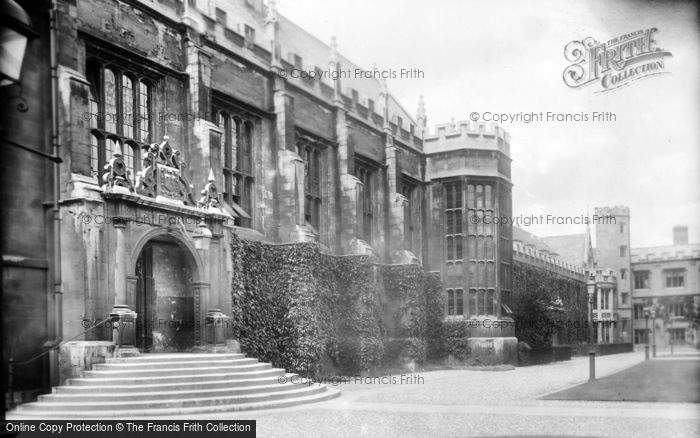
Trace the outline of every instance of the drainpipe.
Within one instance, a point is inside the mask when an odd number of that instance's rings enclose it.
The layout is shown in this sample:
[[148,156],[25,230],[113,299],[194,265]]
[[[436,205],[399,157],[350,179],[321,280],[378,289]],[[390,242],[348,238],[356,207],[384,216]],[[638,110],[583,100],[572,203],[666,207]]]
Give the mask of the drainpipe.
[[[55,343],[61,342],[62,336],[62,301],[63,295],[61,265],[61,238],[60,234],[61,228],[59,203],[60,191],[60,164],[57,160],[53,162],[53,206],[52,210],[53,218],[53,268],[54,286],[53,286],[55,318]],[[50,35],[51,91],[51,133],[52,153],[54,157],[58,157],[60,152],[59,113],[59,95],[57,51],[57,0],[52,0],[50,14]],[[52,369],[56,362],[52,361]]]

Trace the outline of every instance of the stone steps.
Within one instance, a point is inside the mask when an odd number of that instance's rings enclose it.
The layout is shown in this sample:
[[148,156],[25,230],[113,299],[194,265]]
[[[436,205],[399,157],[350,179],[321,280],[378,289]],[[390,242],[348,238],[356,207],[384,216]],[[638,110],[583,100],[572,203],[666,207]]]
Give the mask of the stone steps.
[[[40,395],[36,402],[23,404],[6,414],[8,419],[37,418],[121,418],[234,411],[282,407],[330,399],[339,395],[338,391],[319,384],[307,385],[289,383],[291,375],[279,369],[240,354],[149,354],[136,357],[109,359],[103,364],[96,365],[94,370],[84,372],[81,378],[69,379],[64,386],[54,388],[51,394]],[[280,377],[286,377],[285,383],[280,383]]]
[[101,419],[113,418],[117,419],[136,418],[155,418],[159,416],[191,415],[200,414],[245,411],[251,410],[281,408],[330,400],[341,395],[337,389],[326,388],[325,392],[272,401],[258,402],[252,402],[241,404],[214,405],[194,407],[174,407],[162,409],[149,408],[145,409],[104,410],[80,411],[73,410],[33,411],[9,411],[6,416],[6,420],[25,420],[82,419],[92,418]]
[[[127,385],[89,385],[85,384],[77,385],[67,385],[53,388],[52,393],[57,394],[71,394],[92,393],[99,391],[112,393],[131,392],[152,392],[171,391],[179,389],[186,390],[213,389],[234,385],[236,387],[243,388],[249,386],[263,386],[274,383],[278,383],[278,377],[286,374],[280,369],[271,369],[276,373],[266,377],[252,377],[244,379],[235,379],[221,380],[184,382],[166,383],[150,383]],[[257,376],[257,373],[251,373],[251,376]],[[89,383],[88,379],[85,383]]]
[[[157,391],[158,400],[171,400],[195,398],[205,398],[209,396],[225,397],[230,396],[264,394],[274,392],[285,392],[297,389],[300,385],[288,384],[280,384],[276,382],[269,382],[265,385],[238,387],[225,387],[198,389],[179,389],[167,391]],[[73,393],[55,393],[38,396],[38,402],[55,403],[100,402],[145,401],[153,399],[154,391],[143,391],[143,388],[139,388],[139,392],[133,391],[114,393],[95,392]]]
[[271,376],[277,377],[284,374],[284,369],[268,368],[261,370],[254,370],[224,373],[192,374],[178,374],[165,376],[113,377],[88,377],[76,379],[70,379],[66,382],[68,385],[75,386],[85,385],[89,386],[134,385],[146,384],[150,382],[161,384],[171,383],[194,382],[208,382],[220,380],[232,381],[241,380],[246,380],[251,378]]
[[203,373],[211,374],[214,373],[228,373],[258,371],[270,369],[271,364],[257,362],[255,363],[240,365],[190,367],[184,368],[170,368],[165,363],[160,369],[113,369],[86,371],[82,373],[82,378],[125,378],[148,377],[153,377],[165,375],[189,375]]
[[145,363],[158,363],[174,361],[188,361],[192,362],[203,361],[215,361],[237,359],[241,359],[246,358],[246,355],[241,353],[223,353],[219,354],[205,353],[192,354],[182,353],[150,353],[139,356],[112,358],[106,359],[106,363],[110,364],[115,363]]
[[168,369],[179,368],[194,368],[209,367],[232,366],[258,364],[260,363],[255,359],[249,358],[243,358],[239,359],[196,361],[183,361],[155,362],[151,363],[147,362],[136,362],[132,363],[126,362],[110,362],[94,365],[93,371],[110,370],[116,371],[135,370],[160,370],[167,366]]

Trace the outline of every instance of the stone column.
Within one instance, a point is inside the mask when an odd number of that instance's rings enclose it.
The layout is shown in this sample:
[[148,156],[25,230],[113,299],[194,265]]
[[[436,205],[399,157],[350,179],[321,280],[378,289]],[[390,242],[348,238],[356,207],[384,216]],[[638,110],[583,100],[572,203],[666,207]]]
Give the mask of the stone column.
[[136,325],[138,316],[129,306],[129,299],[127,285],[127,269],[126,228],[127,221],[116,217],[113,220],[113,224],[116,234],[116,246],[114,254],[114,290],[115,294],[114,305],[110,314],[113,330],[112,336],[113,340],[117,345],[115,352],[115,356],[121,357],[128,356],[135,356],[139,354],[139,350],[135,347],[136,335]]
[[127,262],[125,228],[127,222],[115,217],[112,222],[116,233],[116,246],[114,256],[114,290],[115,294],[114,305],[128,305],[127,290]]
[[[284,242],[297,240],[297,231],[298,225],[303,224],[303,172],[303,163],[295,151],[294,100],[286,91],[286,81],[279,75],[275,75],[274,80],[273,103],[276,116],[276,123],[274,141],[277,151],[277,157],[278,175],[276,199],[279,212],[279,239]],[[273,67],[274,72],[279,71],[280,67]]]
[[205,322],[207,309],[206,305],[210,300],[210,283],[202,282],[192,283],[194,296],[194,317],[195,321],[194,334],[195,339],[193,343],[197,346],[201,346],[204,345],[206,341],[205,336]]
[[407,198],[403,195],[398,193],[390,193],[390,215],[389,219],[390,235],[390,243],[391,257],[394,263],[405,263],[405,257],[402,257],[401,253],[405,248],[404,242],[405,230],[405,219],[404,215],[406,206],[408,202]]
[[400,152],[394,144],[390,129],[387,124],[385,130],[386,141],[385,146],[386,166],[386,173],[388,192],[387,194],[389,202],[389,216],[388,220],[389,224],[388,247],[390,258],[397,263],[401,263],[400,251],[405,249],[404,240],[404,209],[408,201],[403,195],[399,193],[400,181],[400,169],[399,160]]
[[126,300],[126,304],[135,308],[136,304],[136,300],[137,288],[138,277],[131,275],[126,276],[127,287]]

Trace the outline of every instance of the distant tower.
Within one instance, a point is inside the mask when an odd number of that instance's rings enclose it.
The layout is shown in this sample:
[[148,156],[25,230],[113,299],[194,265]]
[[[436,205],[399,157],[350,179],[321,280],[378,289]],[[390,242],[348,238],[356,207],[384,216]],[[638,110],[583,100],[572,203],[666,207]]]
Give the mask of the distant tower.
[[424,138],[425,131],[427,124],[427,119],[424,99],[422,94],[419,98],[417,113],[416,119],[417,121],[417,133],[420,138]]
[[687,225],[677,225],[673,227],[673,245],[687,245],[689,241],[688,238],[688,229]]
[[630,329],[629,320],[631,316],[632,298],[631,278],[632,280],[630,246],[630,211],[628,206],[616,206],[612,207],[595,207],[593,221],[595,226],[596,238],[596,260],[598,268],[614,270],[617,278],[617,306],[619,313],[617,320],[620,324],[617,333],[628,338],[614,341],[630,342]]

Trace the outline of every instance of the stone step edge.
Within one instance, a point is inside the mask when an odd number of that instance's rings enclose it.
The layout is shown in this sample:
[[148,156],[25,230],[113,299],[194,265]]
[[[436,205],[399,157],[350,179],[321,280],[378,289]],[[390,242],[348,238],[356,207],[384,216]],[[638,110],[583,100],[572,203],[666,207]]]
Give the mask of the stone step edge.
[[[236,359],[215,360],[199,361],[183,361],[151,362],[142,363],[134,362],[112,362],[98,363],[93,365],[100,367],[106,366],[118,368],[137,368],[145,366],[155,366],[167,364],[167,365],[186,364],[190,364],[195,366],[199,364],[208,364],[235,365],[239,364],[243,361],[246,361],[242,364],[263,364],[268,362],[261,362],[253,358],[240,358]],[[97,370],[100,368],[93,368],[93,370]]]
[[[272,388],[304,388],[308,387],[321,386],[320,384],[302,384],[304,385],[289,383],[271,383],[273,384],[263,385],[255,385],[240,387],[232,387],[205,389],[197,389],[174,391],[159,391],[154,394],[154,392],[105,392],[97,394],[91,393],[84,394],[80,393],[76,394],[62,393],[57,393],[43,394],[39,396],[55,396],[71,398],[88,397],[95,397],[99,396],[106,397],[122,398],[155,395],[159,398],[172,395],[185,395],[194,393],[207,392],[213,393],[239,390],[244,391],[266,390]],[[39,401],[41,404],[45,401]]]
[[271,401],[240,404],[223,405],[183,408],[153,409],[117,412],[113,411],[86,411],[81,416],[76,416],[74,411],[39,411],[41,410],[23,412],[11,411],[7,412],[7,420],[37,419],[48,420],[81,419],[93,418],[128,419],[132,418],[145,419],[155,418],[159,416],[190,415],[212,413],[276,409],[329,400],[341,396],[340,390],[326,387],[326,391],[308,396]]
[[269,363],[258,362],[258,363],[227,366],[201,367],[199,368],[175,368],[153,369],[142,369],[140,368],[132,370],[93,370],[83,371],[83,373],[101,373],[98,375],[108,375],[122,373],[142,372],[147,373],[171,373],[189,371],[217,370],[228,369],[243,369],[243,370],[262,366],[267,367],[272,365]]
[[[118,411],[120,407],[130,407],[143,405],[147,410],[149,405],[162,402],[159,400],[143,400],[139,401],[126,401],[80,402],[34,402],[21,405],[17,407],[18,411],[23,409],[36,410],[32,408],[40,406],[50,408],[54,407],[57,408],[64,407],[67,409],[71,409],[79,408],[86,405],[95,406],[103,406],[113,411]],[[245,399],[250,399],[258,397],[263,397],[268,398],[272,401],[279,396],[286,398],[290,393],[296,391],[284,391],[277,392],[250,394],[221,397],[202,397],[161,401],[164,403],[176,403],[182,401],[186,401],[190,403],[205,403],[209,401],[235,400],[232,405],[245,403]],[[297,389],[301,397],[306,392],[320,393],[325,392],[328,388],[319,384],[319,387],[313,388],[303,386]]]
[[[107,392],[112,391],[116,388],[125,388],[140,389],[154,391],[161,393],[169,387],[176,387],[202,385],[229,385],[233,384],[238,385],[244,383],[260,383],[276,381],[278,376],[271,375],[265,377],[246,379],[239,379],[196,382],[183,382],[154,384],[134,385],[96,385],[92,386],[88,385],[64,385],[52,388],[52,394],[61,394],[58,388],[80,388],[74,392],[70,390],[62,394],[73,393],[78,394],[82,391],[101,391],[103,390]],[[242,385],[241,388],[254,386],[256,385]],[[122,393],[129,393],[127,390]],[[158,391],[158,389],[163,389],[163,391]]]
[[[67,382],[79,381],[83,382],[87,381],[98,382],[103,382],[129,380],[141,380],[154,381],[172,379],[212,377],[233,376],[250,376],[262,373],[284,373],[285,369],[275,368],[269,368],[265,369],[237,373],[235,372],[221,373],[199,374],[174,375],[164,376],[127,376],[101,377],[91,376],[78,378],[68,379]],[[86,385],[71,385],[70,386],[88,386]]]
[[228,357],[241,358],[247,358],[246,353],[167,353],[144,353],[143,355],[135,356],[106,358],[107,362],[113,361],[118,362],[132,362],[143,363],[152,360],[156,361],[159,360],[182,359],[184,358],[189,359],[223,359]]

